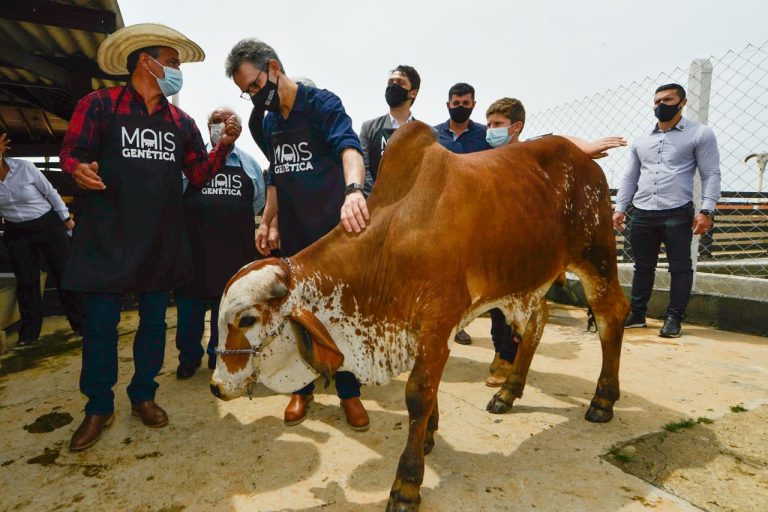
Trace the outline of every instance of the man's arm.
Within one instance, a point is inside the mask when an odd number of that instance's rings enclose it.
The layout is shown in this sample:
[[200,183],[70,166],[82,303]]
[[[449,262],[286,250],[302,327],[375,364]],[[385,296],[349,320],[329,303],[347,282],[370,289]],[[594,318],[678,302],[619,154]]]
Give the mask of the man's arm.
[[[346,194],[344,203],[341,210],[341,223],[348,232],[360,233],[365,228],[366,222],[369,218],[366,201],[361,190]],[[362,157],[358,150],[350,147],[343,150],[341,154],[344,174],[346,184],[357,183],[362,185],[365,175],[365,170]]]
[[637,190],[640,174],[641,164],[637,154],[636,145],[631,145],[629,153],[629,162],[628,167],[623,176],[617,193],[615,211],[613,218],[614,227],[618,230],[622,230],[626,211],[634,196]]
[[[701,209],[714,211],[718,200],[720,199],[721,189],[720,157],[714,132],[708,127],[702,127],[702,134],[700,139],[696,144],[694,152],[697,168],[701,178],[702,192]],[[711,217],[699,212],[695,217],[692,228],[694,234],[702,234],[712,227],[713,221]]]
[[26,161],[19,161],[22,162],[28,173],[32,176],[32,180],[35,186],[38,190],[46,199],[59,216],[62,221],[67,221],[70,215],[67,207],[56,190],[37,167],[33,163]]
[[257,230],[256,237],[256,248],[263,256],[268,256],[271,250],[279,248],[279,235],[277,221],[277,214],[278,206],[275,186],[267,186],[266,197],[266,202],[261,222]]
[[599,159],[608,156],[607,150],[627,145],[626,141],[623,137],[613,136],[597,139],[593,141],[587,141],[573,136],[561,135],[565,138],[573,143],[587,155],[594,159]]
[[[339,98],[332,94],[328,94],[317,108],[317,114],[322,116],[321,131],[326,141],[340,157],[346,184],[356,183],[363,185],[365,177],[365,168],[359,139],[352,127],[352,120],[347,114]],[[340,214],[342,224],[346,231],[360,233],[365,227],[365,222],[369,217],[366,200],[361,190],[346,195]]]
[[103,110],[98,93],[92,93],[79,100],[75,108],[62,142],[59,156],[62,170],[72,175],[79,188],[94,190],[102,190],[106,188],[98,173],[98,164],[95,160],[99,153],[98,149],[101,143],[102,118]]
[[182,170],[189,180],[190,185],[200,188],[214,175],[224,167],[227,156],[231,149],[234,142],[239,136],[241,129],[239,121],[236,116],[231,116],[225,123],[220,142],[208,153],[199,131],[192,118],[188,118],[190,132],[186,138],[182,166]]

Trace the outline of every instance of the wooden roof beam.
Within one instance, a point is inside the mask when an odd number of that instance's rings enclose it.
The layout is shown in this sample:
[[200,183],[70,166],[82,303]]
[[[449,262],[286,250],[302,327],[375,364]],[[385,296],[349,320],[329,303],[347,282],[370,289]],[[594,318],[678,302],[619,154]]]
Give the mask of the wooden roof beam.
[[30,0],[18,1],[6,2],[2,10],[2,18],[12,20],[99,33],[110,34],[116,30],[116,12],[88,8],[46,0]]

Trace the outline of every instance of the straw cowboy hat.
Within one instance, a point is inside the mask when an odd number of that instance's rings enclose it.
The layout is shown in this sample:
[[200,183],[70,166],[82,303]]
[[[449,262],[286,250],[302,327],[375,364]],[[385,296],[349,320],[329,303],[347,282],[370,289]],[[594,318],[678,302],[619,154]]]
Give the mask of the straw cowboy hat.
[[162,24],[150,23],[142,23],[122,28],[108,36],[101,44],[98,50],[97,59],[99,66],[104,72],[115,75],[124,75],[128,73],[127,66],[127,58],[134,51],[138,49],[153,46],[161,46],[173,48],[178,52],[180,62],[199,62],[205,60],[205,55],[202,49],[195,43],[179,32]]

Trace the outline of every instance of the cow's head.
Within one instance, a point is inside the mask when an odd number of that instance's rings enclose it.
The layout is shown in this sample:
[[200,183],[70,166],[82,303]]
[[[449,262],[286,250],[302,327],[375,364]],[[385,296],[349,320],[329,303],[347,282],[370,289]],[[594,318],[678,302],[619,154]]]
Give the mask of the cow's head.
[[301,301],[297,289],[296,277],[284,261],[272,258],[252,263],[240,270],[228,283],[220,304],[218,323],[220,336],[218,361],[211,383],[211,391],[215,396],[227,400],[242,396],[250,384],[255,383],[262,361],[262,351],[277,339],[288,340],[310,367],[326,378],[326,385],[343,362],[343,356],[325,327]]

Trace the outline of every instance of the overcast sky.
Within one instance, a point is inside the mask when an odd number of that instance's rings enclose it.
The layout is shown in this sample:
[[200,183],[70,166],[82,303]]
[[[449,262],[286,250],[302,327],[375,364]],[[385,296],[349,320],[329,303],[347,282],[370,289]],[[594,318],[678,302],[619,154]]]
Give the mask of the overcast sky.
[[[445,103],[448,89],[455,82],[468,82],[476,88],[477,106],[471,118],[483,123],[485,110],[493,100],[507,95],[521,99],[530,113],[689,64],[693,58],[739,50],[749,43],[760,45],[768,39],[768,2],[739,0],[611,1],[479,0],[458,2],[453,0],[392,0],[371,2],[363,0],[283,1],[228,0],[196,1],[120,0],[125,25],[153,21],[170,25],[195,41],[206,51],[206,62],[182,66],[184,83],[179,106],[195,117],[207,141],[206,114],[218,105],[231,105],[247,121],[251,103],[238,98],[239,90],[224,74],[223,62],[231,46],[241,38],[255,36],[275,47],[289,75],[304,75],[340,96],[357,130],[364,120],[386,113],[384,93],[388,71],[400,63],[415,66],[423,82],[412,113],[432,125],[448,119]],[[238,144],[265,163],[246,129]]]

